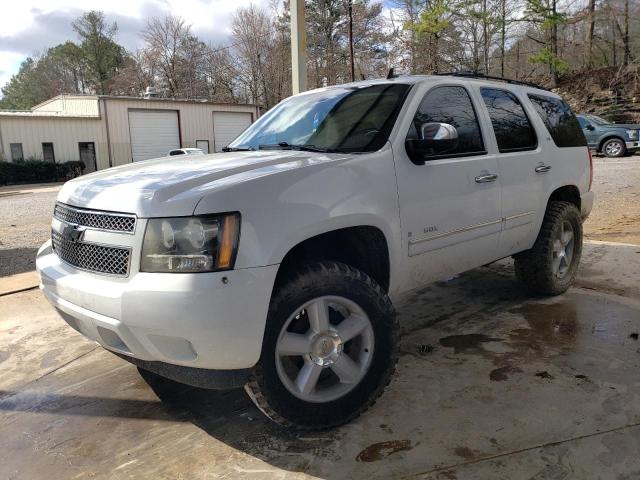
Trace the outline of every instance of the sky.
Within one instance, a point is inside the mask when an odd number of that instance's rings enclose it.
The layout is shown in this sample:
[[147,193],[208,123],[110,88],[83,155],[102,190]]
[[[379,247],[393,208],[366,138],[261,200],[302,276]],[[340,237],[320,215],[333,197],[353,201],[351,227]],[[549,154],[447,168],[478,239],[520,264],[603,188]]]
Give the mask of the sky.
[[141,45],[140,34],[148,18],[155,16],[161,17],[170,13],[183,18],[187,23],[192,25],[192,30],[201,40],[214,45],[226,45],[230,43],[230,22],[232,14],[238,7],[252,3],[259,6],[268,6],[268,0],[108,0],[0,0],[0,84],[1,88],[18,70],[21,62],[28,56],[38,53],[67,40],[78,41],[70,23],[85,11],[94,9],[103,11],[110,22],[116,21],[120,30],[116,40],[129,50],[134,50]]

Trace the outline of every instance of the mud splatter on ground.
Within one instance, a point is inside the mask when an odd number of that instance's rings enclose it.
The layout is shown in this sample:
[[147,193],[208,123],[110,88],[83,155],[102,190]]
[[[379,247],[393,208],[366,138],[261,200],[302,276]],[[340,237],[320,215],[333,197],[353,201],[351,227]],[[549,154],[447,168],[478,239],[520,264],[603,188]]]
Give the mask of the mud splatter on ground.
[[510,375],[517,373],[522,373],[521,369],[517,367],[508,365],[501,367],[497,368],[491,371],[489,376],[491,381],[505,381],[509,379]]
[[57,364],[57,359],[59,355],[63,352],[63,348],[56,348],[46,352],[43,356],[40,364],[41,368],[48,368],[53,366]]
[[435,349],[432,345],[428,344],[423,344],[421,345],[417,345],[417,353],[422,356],[425,356],[431,354]]
[[535,376],[540,378],[550,380],[554,379],[554,376],[553,376],[546,371],[540,371],[535,373]]
[[472,460],[478,458],[479,454],[475,451],[467,447],[458,447],[454,450],[454,454],[458,456],[468,460]]
[[410,440],[393,440],[391,441],[381,442],[373,444],[362,450],[356,457],[356,461],[363,462],[372,462],[377,461],[396,453],[411,450],[413,447]]

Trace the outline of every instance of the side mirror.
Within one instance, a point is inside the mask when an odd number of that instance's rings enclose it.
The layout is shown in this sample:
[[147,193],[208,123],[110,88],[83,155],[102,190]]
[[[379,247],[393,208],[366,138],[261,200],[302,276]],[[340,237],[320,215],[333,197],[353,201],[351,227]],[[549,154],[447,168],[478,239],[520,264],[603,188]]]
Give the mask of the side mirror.
[[589,124],[588,123],[585,127],[585,129],[592,131],[596,129],[595,128],[593,125]]
[[413,162],[420,165],[424,164],[426,157],[445,154],[450,152],[456,149],[458,145],[458,134],[456,128],[450,124],[434,122],[429,122],[421,125],[419,129],[419,139],[410,139],[406,140],[405,145],[408,155]]

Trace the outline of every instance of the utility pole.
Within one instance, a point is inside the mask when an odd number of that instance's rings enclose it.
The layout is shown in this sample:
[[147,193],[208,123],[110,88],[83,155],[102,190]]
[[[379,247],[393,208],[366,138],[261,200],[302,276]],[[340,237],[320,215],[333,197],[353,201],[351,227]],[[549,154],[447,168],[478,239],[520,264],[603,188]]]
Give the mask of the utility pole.
[[355,81],[355,71],[354,58],[353,35],[353,0],[348,0],[348,6],[349,28],[349,38],[350,58],[350,62],[351,82]]
[[501,63],[501,78],[502,76],[504,79],[505,73],[504,69],[505,59],[506,31],[506,0],[502,0],[501,3]]
[[291,49],[292,71],[292,93],[295,94],[305,91],[307,87],[306,56],[306,38],[304,12],[305,6],[305,0],[290,0],[291,30]]

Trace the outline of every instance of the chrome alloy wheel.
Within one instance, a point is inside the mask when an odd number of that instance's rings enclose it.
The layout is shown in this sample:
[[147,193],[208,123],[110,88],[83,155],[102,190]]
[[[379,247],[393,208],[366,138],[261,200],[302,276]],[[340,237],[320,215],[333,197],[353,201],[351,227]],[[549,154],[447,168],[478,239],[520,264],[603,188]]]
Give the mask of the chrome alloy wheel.
[[319,403],[335,400],[343,396],[357,386],[367,373],[372,360],[374,344],[374,332],[368,316],[356,303],[343,297],[333,296],[322,296],[314,299],[297,309],[285,322],[279,335],[276,346],[276,368],[280,380],[289,392],[303,401]]
[[605,148],[605,155],[610,156],[614,157],[620,155],[624,148],[621,142],[619,141],[612,141],[607,144]]
[[564,221],[561,226],[556,237],[553,241],[552,253],[553,257],[552,262],[552,267],[554,275],[562,279],[570,269],[574,253],[574,233],[573,228],[570,222]]

